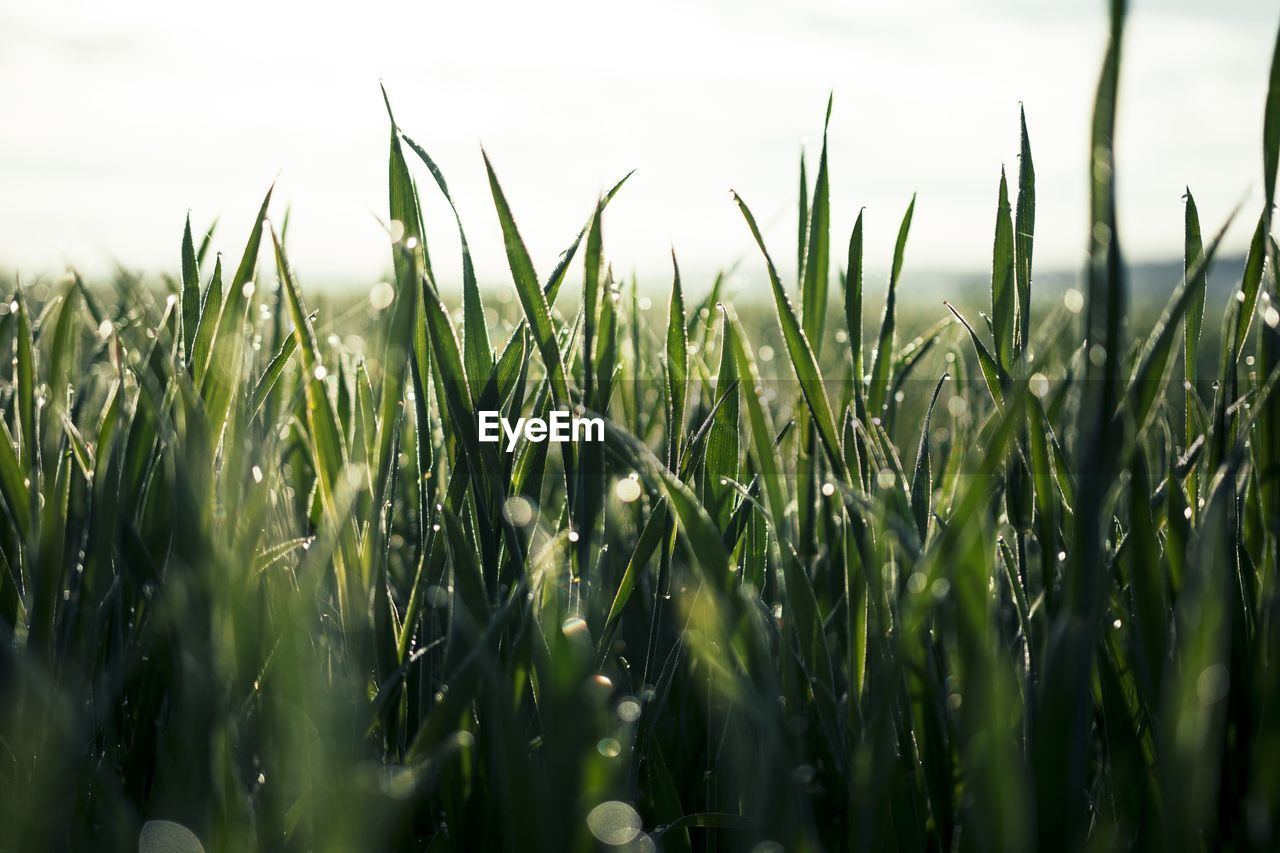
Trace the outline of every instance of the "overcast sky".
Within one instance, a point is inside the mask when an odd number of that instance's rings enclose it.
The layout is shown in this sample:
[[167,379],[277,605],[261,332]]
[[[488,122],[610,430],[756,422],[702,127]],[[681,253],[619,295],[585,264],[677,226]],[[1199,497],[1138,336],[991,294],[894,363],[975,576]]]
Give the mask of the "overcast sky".
[[[304,283],[370,285],[388,269],[388,242],[375,217],[385,215],[387,127],[377,82],[385,81],[402,127],[434,154],[457,197],[483,281],[509,281],[479,153],[488,149],[540,271],[547,272],[589,214],[597,194],[630,169],[638,170],[606,219],[606,248],[617,270],[665,283],[672,245],[693,279],[747,255],[746,273],[760,271],[729,188],[750,202],[784,271],[793,267],[797,160],[802,144],[816,161],[826,94],[835,92],[831,134],[833,220],[839,257],[858,207],[866,206],[868,267],[885,268],[897,222],[913,191],[919,195],[904,285],[933,271],[987,270],[1000,167],[1017,173],[1018,103],[1026,104],[1038,178],[1037,264],[1061,269],[1078,266],[1085,243],[1085,170],[1089,111],[1105,36],[1104,3],[911,0],[904,2],[649,0],[645,2],[241,2],[3,0],[0,20],[0,267],[31,273],[107,269],[116,260],[135,268],[177,270],[182,221],[189,209],[197,229],[220,217],[217,248],[237,257],[263,191],[279,175],[275,219],[291,204],[290,257]],[[1123,241],[1131,258],[1167,258],[1180,253],[1183,186],[1190,184],[1209,231],[1246,192],[1259,203],[1262,108],[1280,4],[1245,0],[1135,0],[1125,47],[1118,158]],[[424,172],[429,238],[443,279],[458,277],[451,225]],[[1233,246],[1248,237],[1238,224]]]

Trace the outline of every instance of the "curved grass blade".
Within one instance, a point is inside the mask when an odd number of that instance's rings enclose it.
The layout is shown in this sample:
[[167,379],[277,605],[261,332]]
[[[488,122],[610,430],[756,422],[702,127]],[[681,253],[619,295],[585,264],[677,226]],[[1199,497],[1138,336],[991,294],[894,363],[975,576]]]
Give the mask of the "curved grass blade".
[[499,218],[504,237],[505,248],[518,296],[549,377],[553,401],[558,408],[570,405],[568,380],[555,338],[555,332],[551,318],[547,295],[540,286],[529,255],[520,236],[510,209],[487,155],[483,154],[491,192]]
[[821,354],[828,298],[830,223],[830,211],[827,142],[827,133],[832,107],[832,98],[829,97],[824,123],[823,140],[813,199],[801,281],[801,325],[816,357]]
[[1025,109],[1020,106],[1020,147],[1014,242],[1015,276],[1019,302],[1019,315],[1020,331],[1017,342],[1018,352],[1024,350],[1030,342],[1031,322],[1031,277],[1035,222],[1035,173],[1026,121]]
[[1176,335],[1180,323],[1194,304],[1203,305],[1207,270],[1227,229],[1235,216],[1234,210],[1192,269],[1187,271],[1180,289],[1173,295],[1152,332],[1131,379],[1128,392],[1125,396],[1125,409],[1116,414],[1117,421],[1122,415],[1130,418],[1138,435],[1144,429],[1156,402],[1162,394],[1171,367]]
[[[269,363],[253,390],[250,401],[249,413],[252,417],[261,410],[272,390],[278,382],[290,358],[297,348],[297,336],[289,335],[284,340],[279,350]],[[315,322],[316,312],[312,312],[307,319],[311,322]]]
[[837,428],[816,358],[783,288],[753,216],[743,200],[734,192],[734,197],[765,260],[768,274],[773,293],[777,317],[790,355],[792,365],[832,466],[838,471],[842,469],[843,460]]
[[198,263],[191,230],[190,214],[187,215],[182,243],[182,321],[183,353],[190,358],[199,321],[200,307],[200,291]]
[[846,320],[850,348],[852,355],[852,372],[856,394],[861,399],[865,383],[863,360],[862,327],[863,283],[863,210],[860,209],[854,225],[850,240],[844,288]]
[[422,147],[405,134],[401,133],[401,138],[426,166],[449,205],[457,226],[462,256],[464,317],[465,321],[463,346],[468,378],[473,387],[482,387],[493,367],[494,360],[481,296],[477,282],[471,253],[458,210],[441,171],[434,161]]
[[916,199],[913,195],[900,225],[895,247],[884,311],[868,389],[868,410],[873,417],[878,417],[883,412],[890,381],[895,337],[897,289]]
[[1191,302],[1186,311],[1184,326],[1184,380],[1186,384],[1185,429],[1186,446],[1190,447],[1195,439],[1195,401],[1199,345],[1207,291],[1207,268],[1203,261],[1204,252],[1198,211],[1191,190],[1187,186],[1185,199],[1184,272],[1184,287],[1194,291]]
[[1015,346],[1016,330],[1015,306],[1017,294],[1014,273],[1014,238],[1006,175],[1002,167],[1000,180],[994,244],[991,289],[992,322],[996,361],[1005,371],[1011,368]]
[[345,484],[341,482],[346,465],[346,447],[333,405],[324,384],[325,372],[315,334],[280,241],[274,230],[268,226],[275,252],[277,266],[294,327],[302,364],[302,381],[305,395],[308,433],[319,486],[319,493],[327,523],[334,527],[339,545],[334,561],[337,583],[339,609],[345,627],[355,615],[353,607],[360,599],[348,574],[358,566],[358,551],[350,524],[343,522],[343,514],[340,510],[339,492]]
[[673,250],[672,256],[673,270],[673,281],[669,305],[666,344],[667,387],[670,410],[668,431],[668,461],[673,465],[680,456],[687,402],[688,378],[688,343],[685,319],[685,305],[678,264]]
[[951,311],[968,332],[977,354],[980,369],[993,400],[998,408],[1002,408],[1004,404],[1004,390],[1009,384],[1009,377],[1001,368],[967,320],[948,301],[943,303]]
[[220,254],[215,257],[214,270],[204,295],[199,319],[193,339],[191,350],[187,353],[188,364],[193,380],[198,386],[202,381],[206,370],[216,331],[223,300],[222,263]]
[[932,414],[943,385],[951,376],[945,372],[937,383],[924,417],[916,461],[911,484],[911,505],[921,544],[926,543],[929,523],[932,513],[932,477],[929,450],[930,426]]

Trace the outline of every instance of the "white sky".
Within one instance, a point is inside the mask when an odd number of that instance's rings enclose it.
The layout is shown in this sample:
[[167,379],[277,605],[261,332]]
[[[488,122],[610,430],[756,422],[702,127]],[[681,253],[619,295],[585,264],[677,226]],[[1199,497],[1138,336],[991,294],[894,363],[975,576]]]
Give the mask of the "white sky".
[[[907,258],[922,287],[929,270],[972,272],[988,268],[999,168],[1017,174],[1017,102],[1026,103],[1038,177],[1037,266],[1075,267],[1085,244],[1085,160],[1089,111],[1105,34],[1104,3],[996,0],[877,2],[683,0],[489,3],[424,1],[347,3],[4,0],[0,20],[0,266],[29,273],[107,269],[115,259],[136,268],[176,270],[183,217],[190,209],[197,229],[220,215],[217,248],[237,258],[262,193],[279,174],[275,219],[291,204],[290,256],[304,283],[369,285],[389,267],[387,241],[373,214],[385,215],[387,122],[377,84],[385,81],[402,127],[434,154],[459,202],[483,282],[509,280],[480,156],[483,142],[494,162],[540,272],[545,273],[588,216],[597,194],[632,167],[638,171],[606,217],[606,249],[618,270],[665,283],[673,244],[692,284],[746,254],[749,277],[761,269],[728,191],[734,187],[752,205],[783,271],[794,268],[796,163],[803,140],[815,162],[827,92],[836,93],[831,130],[833,218],[839,259],[858,206],[867,206],[868,267],[886,267],[897,222],[913,190],[920,195]],[[1259,202],[1262,105],[1280,6],[1249,0],[1135,0],[1125,47],[1119,161],[1123,240],[1131,258],[1175,257],[1181,249],[1183,185],[1191,184],[1209,232],[1246,191]],[[451,223],[423,170],[431,251],[445,280],[458,275]],[[1233,246],[1247,239],[1248,224],[1238,225]]]

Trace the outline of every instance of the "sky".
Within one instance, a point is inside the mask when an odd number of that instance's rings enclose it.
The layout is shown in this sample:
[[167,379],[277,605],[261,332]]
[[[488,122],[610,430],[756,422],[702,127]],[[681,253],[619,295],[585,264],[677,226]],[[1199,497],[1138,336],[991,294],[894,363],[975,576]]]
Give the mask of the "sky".
[[[1017,174],[1019,103],[1025,104],[1037,176],[1036,262],[1040,269],[1078,269],[1085,249],[1088,119],[1106,34],[1104,3],[1039,0],[901,0],[895,3],[739,0],[346,3],[4,0],[0,17],[0,267],[30,275],[109,271],[116,263],[147,271],[177,271],[184,217],[200,230],[217,218],[216,248],[237,259],[262,195],[277,180],[273,220],[290,208],[289,257],[304,286],[366,288],[387,275],[390,253],[385,229],[388,122],[378,83],[385,84],[401,127],[433,154],[458,202],[482,283],[510,282],[480,152],[488,151],[540,273],[548,271],[591,213],[597,196],[630,169],[637,171],[605,216],[605,244],[616,273],[658,285],[669,282],[673,248],[693,289],[740,260],[739,287],[755,287],[763,268],[729,190],[737,190],[751,206],[784,273],[794,268],[798,159],[803,149],[816,166],[826,99],[834,94],[830,141],[834,257],[841,259],[856,212],[865,207],[867,267],[886,269],[899,220],[913,192],[919,194],[902,286],[923,287],[939,275],[988,272],[1000,169]],[[1243,199],[1260,205],[1262,111],[1280,4],[1247,0],[1134,0],[1124,48],[1117,159],[1121,241],[1131,259],[1169,259],[1181,253],[1184,186],[1195,195],[1208,233]],[[419,173],[430,246],[444,285],[461,275],[452,220],[424,170]],[[1249,224],[1237,223],[1228,247],[1243,247]]]

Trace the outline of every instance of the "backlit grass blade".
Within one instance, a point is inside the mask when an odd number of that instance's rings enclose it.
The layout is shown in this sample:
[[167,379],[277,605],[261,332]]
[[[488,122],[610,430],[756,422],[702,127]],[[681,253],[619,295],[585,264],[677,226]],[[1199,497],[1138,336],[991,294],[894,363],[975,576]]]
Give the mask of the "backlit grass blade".
[[1161,775],[1164,801],[1170,814],[1164,830],[1169,844],[1211,834],[1226,707],[1224,694],[1228,668],[1232,611],[1228,578],[1234,549],[1230,504],[1235,501],[1233,472],[1223,469],[1209,486],[1206,507],[1188,554],[1187,577],[1176,604],[1171,688],[1166,694],[1162,716],[1169,724],[1162,731],[1161,758],[1168,768]]
[[192,372],[192,377],[197,384],[202,382],[207,366],[221,310],[223,297],[222,268],[221,254],[215,258],[214,270],[202,300],[201,311],[191,349],[187,356],[188,367]]
[[493,357],[483,303],[477,281],[470,249],[457,207],[448,189],[443,173],[425,150],[406,135],[401,134],[404,141],[426,166],[453,212],[458,231],[462,257],[464,315],[465,319],[464,352],[469,381],[476,388],[483,384],[493,366]]
[[597,339],[599,347],[595,367],[594,387],[595,395],[591,403],[594,409],[607,412],[612,394],[615,375],[618,367],[618,332],[617,293],[611,277],[606,279],[603,296],[600,303],[600,316]]
[[998,408],[1003,407],[1005,390],[1009,383],[1009,377],[1001,367],[976,332],[964,317],[949,302],[943,302],[946,306],[966,329],[973,344],[977,355],[980,369],[992,398]]
[[564,407],[570,405],[568,381],[556,342],[547,296],[540,285],[527,250],[520,236],[510,209],[486,153],[484,159],[491,191],[503,233],[507,256],[520,302],[549,377],[555,406]]
[[1196,388],[1199,346],[1207,289],[1207,268],[1202,261],[1204,255],[1198,211],[1189,187],[1186,191],[1184,243],[1184,287],[1194,290],[1191,302],[1186,311],[1184,326],[1184,351],[1185,411],[1185,441],[1188,448],[1195,438],[1194,399]]
[[933,482],[929,451],[930,427],[933,410],[945,382],[950,378],[945,372],[936,385],[924,418],[911,485],[911,505],[921,543],[926,541],[932,510],[932,498]]
[[[739,375],[733,352],[726,346],[721,349],[719,371],[716,382],[717,403],[710,416],[710,431],[707,441],[705,457],[705,474],[704,505],[722,530],[727,529],[733,498],[730,483],[739,479],[739,438],[741,433]],[[727,318],[724,322],[722,340],[726,340],[729,333]]]
[[27,475],[15,451],[17,444],[4,419],[0,417],[0,495],[3,495],[8,513],[13,519],[21,536],[26,537],[32,532],[32,504]]
[[1035,223],[1035,173],[1026,121],[1025,109],[1020,108],[1020,146],[1017,201],[1014,227],[1015,275],[1019,307],[1019,331],[1017,345],[1019,353],[1026,349],[1031,340],[1031,279]]
[[1271,210],[1275,200],[1278,161],[1280,161],[1280,31],[1278,31],[1270,67],[1268,88],[1264,113],[1263,134],[1264,186],[1265,197],[1263,217],[1267,224],[1264,230],[1270,233]]
[[[279,351],[275,354],[255,386],[250,399],[249,412],[255,415],[261,410],[271,392],[284,372],[290,358],[297,348],[297,335],[289,335],[283,342]],[[313,322],[316,316],[314,311],[308,319]]]
[[691,557],[701,568],[705,577],[718,589],[724,589],[729,581],[730,561],[718,530],[692,491],[673,473],[663,465],[644,443],[627,431],[609,420],[605,420],[605,441],[609,451],[638,474],[650,489],[659,490],[666,496],[681,530],[688,543]]
[[1123,440],[1112,428],[1112,415],[1121,400],[1120,367],[1124,351],[1123,322],[1125,307],[1124,274],[1118,241],[1115,193],[1114,135],[1126,1],[1111,2],[1111,32],[1095,99],[1089,157],[1091,184],[1088,289],[1085,310],[1085,330],[1088,348],[1078,421],[1080,474],[1073,533],[1064,585],[1064,607],[1058,612],[1045,662],[1040,703],[1043,712],[1036,721],[1031,752],[1034,771],[1039,781],[1036,804],[1039,846],[1079,844],[1087,832],[1088,810],[1086,791],[1088,762],[1085,748],[1092,720],[1089,684],[1106,579],[1104,553],[1109,517],[1106,498],[1116,479],[1116,467]]
[[428,275],[434,275],[426,242],[417,188],[409,172],[401,143],[402,137],[392,111],[388,94],[385,87],[380,87],[390,123],[390,152],[388,164],[388,190],[389,210],[393,223],[400,223],[399,234],[393,233],[405,247],[406,254],[393,256],[397,282],[402,285],[409,280],[416,287],[417,281],[410,271],[424,270]]
[[914,210],[915,198],[914,194],[900,225],[896,242],[883,316],[873,363],[867,397],[869,416],[879,417],[885,405],[890,379],[895,336],[897,291],[906,245]]
[[[419,288],[413,283],[403,281],[397,275],[397,291],[392,302],[382,354],[382,370],[378,412],[379,431],[376,456],[370,459],[375,495],[381,495],[386,489],[396,463],[393,448],[397,440],[398,427],[405,406],[406,390],[410,382],[408,373],[418,334],[415,325],[419,317]],[[415,268],[415,262],[405,258],[405,265],[411,270]],[[402,248],[398,246],[392,249],[398,254]]]
[[1001,172],[993,254],[991,289],[992,321],[996,360],[1004,370],[1009,370],[1012,364],[1016,334],[1015,308],[1017,297],[1014,273],[1014,236],[1006,177],[1003,168]]
[[668,436],[668,462],[673,465],[680,456],[688,388],[688,347],[684,299],[678,265],[673,251],[672,255],[673,271],[673,280],[668,312],[666,343],[667,392],[670,410]]
[[1268,236],[1266,232],[1270,218],[1269,213],[1264,213],[1259,219],[1250,244],[1240,288],[1236,293],[1235,297],[1240,306],[1235,319],[1231,347],[1232,359],[1238,362],[1243,355],[1259,294],[1266,257]]
[[776,535],[781,536],[786,529],[786,496],[778,459],[772,443],[775,433],[770,413],[761,399],[764,390],[756,363],[748,347],[746,336],[738,320],[725,305],[722,310],[725,315],[725,351],[732,353],[736,363],[737,371],[743,382],[743,400],[745,404],[756,468],[764,484],[765,502]]
[[16,386],[14,390],[17,406],[17,432],[20,464],[29,476],[34,487],[38,490],[40,468],[35,380],[36,372],[36,359],[33,326],[27,299],[20,286],[15,295],[17,324],[15,343],[16,354],[14,360]]
[[[572,243],[561,255],[543,287],[549,305],[555,304],[559,291],[565,279],[569,267],[582,241],[587,235],[591,222],[589,221],[581,229]],[[632,175],[634,171],[628,173],[615,183],[603,197],[603,205],[597,205],[602,209],[610,202]]]
[[830,210],[827,141],[828,128],[833,100],[829,98],[824,122],[823,141],[813,199],[803,271],[800,287],[802,328],[817,357],[821,354],[827,307],[830,243]]
[[650,511],[630,556],[616,591],[601,633],[597,654],[603,660],[611,645],[618,623],[633,592],[638,578],[662,541],[667,529],[668,516],[665,503],[656,506]]
[[[56,318],[46,316],[44,322],[46,331],[52,323],[52,338],[49,342],[46,380],[49,390],[43,421],[42,459],[46,465],[59,453],[62,431],[60,422],[68,406],[68,389],[74,390],[79,381],[73,381],[72,373],[80,354],[78,344],[78,329],[82,316],[79,311],[82,287],[75,276],[66,286],[58,303]],[[47,331],[41,337],[48,340]]]
[[1136,658],[1136,681],[1144,690],[1146,704],[1153,709],[1159,704],[1165,657],[1169,646],[1170,613],[1166,586],[1159,559],[1160,544],[1156,522],[1153,518],[1150,497],[1152,490],[1146,461],[1143,453],[1135,453],[1132,470],[1131,525],[1126,547],[1128,575],[1132,595],[1135,644],[1140,651]]
[[778,276],[753,216],[743,200],[735,192],[734,197],[764,258],[773,294],[777,317],[791,360],[792,365],[832,466],[841,471],[843,460],[836,424],[817,361]]
[[357,567],[356,548],[349,524],[343,523],[339,505],[340,480],[346,467],[346,448],[333,406],[325,385],[326,372],[312,325],[277,235],[272,229],[271,236],[282,285],[286,290],[286,301],[293,323],[302,365],[302,382],[306,399],[307,426],[326,520],[339,538],[340,548],[335,557],[339,610],[345,623],[354,617],[356,601],[354,579],[347,575]]
[[224,292],[201,389],[214,440],[221,435],[227,421],[231,405],[240,381],[245,339],[243,330],[247,317],[253,288],[249,286],[253,277],[268,207],[274,186],[266,194],[253,225],[240,263]]
[[197,267],[203,266],[206,259],[211,248],[214,235],[216,231],[219,219],[215,218],[206,230],[202,238],[195,255]]
[[1208,268],[1234,216],[1234,211],[1224,226],[1200,255],[1195,266],[1184,274],[1184,282],[1178,292],[1174,294],[1153,330],[1131,379],[1129,393],[1125,395],[1128,415],[1139,432],[1143,429],[1158,397],[1162,394],[1171,366],[1179,324],[1194,306],[1203,307]]
[[200,305],[200,289],[198,263],[191,230],[190,215],[187,215],[182,243],[182,291],[181,295],[182,317],[183,352],[190,358],[199,321]]
[[797,239],[797,266],[796,271],[797,281],[803,281],[804,277],[810,216],[806,158],[802,145],[800,154],[799,167],[798,208],[797,224],[798,228]]
[[501,486],[494,483],[494,479],[502,469],[497,457],[496,445],[479,442],[479,429],[473,394],[467,382],[461,347],[452,323],[435,287],[430,281],[424,279],[422,287],[424,309],[449,419],[460,444],[464,460],[474,488],[473,493],[478,522],[492,534],[478,538],[486,575],[496,582],[499,536],[504,537],[512,547],[516,547],[509,524],[504,523],[499,505]]
[[852,374],[855,388],[860,396],[865,384],[864,377],[862,332],[863,278],[863,211],[860,209],[852,231],[849,245],[844,290],[846,322],[850,349],[852,356]]

